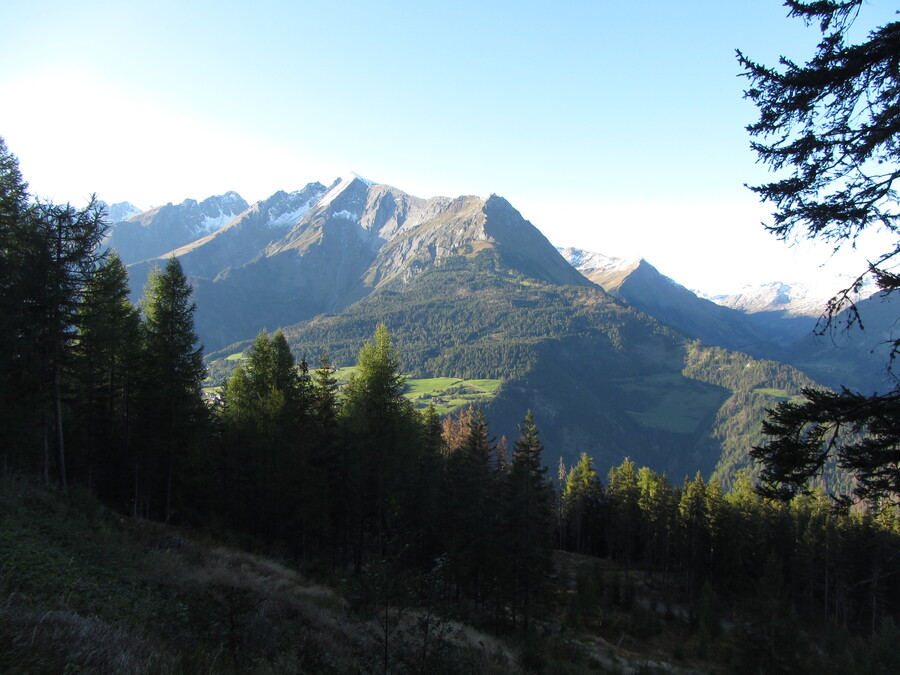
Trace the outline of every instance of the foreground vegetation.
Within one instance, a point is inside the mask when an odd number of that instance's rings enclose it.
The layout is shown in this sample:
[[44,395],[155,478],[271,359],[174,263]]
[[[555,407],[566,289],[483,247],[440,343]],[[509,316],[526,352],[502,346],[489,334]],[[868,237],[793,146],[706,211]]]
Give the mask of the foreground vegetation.
[[[127,301],[127,273],[117,256],[97,253],[103,218],[97,210],[28,206],[13,163],[0,146],[4,258],[0,267],[1,340],[10,358],[0,370],[5,443],[0,449],[0,666],[4,671],[265,672],[556,672],[689,669],[736,672],[844,672],[895,672],[900,610],[900,541],[896,509],[837,511],[822,494],[803,495],[788,503],[763,500],[743,473],[726,491],[700,474],[682,483],[625,459],[601,480],[588,453],[549,480],[537,418],[526,410],[513,441],[492,438],[484,411],[474,405],[441,419],[434,404],[418,411],[409,397],[399,354],[384,323],[377,326],[343,385],[324,353],[315,369],[295,360],[284,334],[259,333],[210,405],[201,399],[202,356],[193,327],[191,289],[176,258],[152,274],[140,309]],[[793,396],[789,371],[739,355],[672,342],[675,351],[687,350],[683,380],[648,367],[637,380],[609,370],[625,400],[637,388],[657,394],[631,413],[647,428],[685,430],[703,417],[693,401],[674,401],[672,382],[706,398],[728,397],[720,415],[743,394],[765,402],[762,383]],[[488,396],[493,382],[418,382],[421,389],[466,386]],[[722,424],[747,425],[736,414]]]
[[[81,490],[72,490],[67,498],[28,479],[9,477],[0,480],[0,672],[9,673],[106,672],[151,673],[320,673],[375,672],[594,673],[763,672],[886,673],[898,670],[896,646],[900,628],[891,618],[883,618],[873,630],[866,617],[823,617],[803,600],[808,588],[793,588],[797,562],[813,550],[807,545],[824,522],[797,533],[799,540],[782,541],[793,560],[782,567],[772,557],[742,584],[704,582],[693,610],[684,585],[639,554],[630,561],[615,553],[604,557],[557,550],[527,637],[441,593],[444,571],[439,561],[429,572],[386,576],[384,564],[373,560],[359,575],[325,573],[309,561],[250,552],[196,530],[118,515]],[[892,535],[862,518],[830,519],[834,559],[846,559],[851,546]],[[779,512],[772,504],[764,509],[781,522],[806,518],[817,509],[810,501]],[[724,510],[756,502],[744,516],[763,506],[754,497],[730,495],[721,503]],[[832,595],[839,604],[853,585],[841,582],[839,572]],[[596,531],[603,546],[613,534]],[[822,582],[831,566],[815,574]]]

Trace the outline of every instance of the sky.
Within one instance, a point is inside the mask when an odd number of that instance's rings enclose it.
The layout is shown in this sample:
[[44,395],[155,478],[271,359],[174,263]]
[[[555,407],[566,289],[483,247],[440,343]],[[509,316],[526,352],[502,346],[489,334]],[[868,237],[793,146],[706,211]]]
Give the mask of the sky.
[[[819,32],[788,16],[780,0],[509,1],[303,1],[38,0],[0,3],[0,131],[35,196],[79,205],[92,193],[110,203],[129,201],[142,208],[235,190],[250,202],[315,181],[327,184],[351,171],[420,197],[497,194],[507,199],[556,246],[574,246],[616,257],[642,257],[683,285],[709,293],[731,293],[745,284],[805,280],[854,271],[879,248],[877,238],[849,256],[801,242],[791,247],[763,230],[771,209],[744,186],[773,178],[755,161],[744,126],[756,120],[735,55],[737,47],[754,60],[774,65],[782,53],[803,62],[813,53]],[[894,19],[894,2],[870,0],[857,23],[870,27]]]

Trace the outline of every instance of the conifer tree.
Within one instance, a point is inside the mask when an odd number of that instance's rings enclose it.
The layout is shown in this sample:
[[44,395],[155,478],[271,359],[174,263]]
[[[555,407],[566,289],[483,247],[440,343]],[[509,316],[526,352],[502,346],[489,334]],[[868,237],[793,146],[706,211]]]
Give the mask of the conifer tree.
[[359,352],[356,369],[345,387],[341,417],[351,455],[347,464],[349,472],[349,486],[352,491],[351,518],[358,557],[368,546],[366,542],[369,532],[375,532],[374,548],[381,555],[385,555],[388,543],[388,530],[402,515],[394,512],[403,502],[401,492],[406,487],[402,479],[404,467],[412,466],[416,431],[415,414],[411,404],[403,396],[405,379],[401,372],[399,358],[386,326],[380,323],[376,328],[372,341],[365,343]]
[[658,566],[662,566],[664,574],[668,573],[672,543],[671,533],[675,525],[676,501],[670,484],[665,475],[660,476],[646,466],[638,470],[638,484],[640,492],[639,505],[642,514],[641,518],[643,545],[643,554],[652,574]]
[[39,380],[33,359],[28,354],[34,342],[33,330],[26,324],[30,252],[34,221],[29,214],[28,199],[28,185],[22,178],[16,156],[9,151],[4,140],[0,137],[0,351],[5,356],[0,363],[0,425],[6,432],[2,461],[5,468],[36,466],[35,457],[22,457],[21,448],[35,448],[37,420]]
[[625,564],[626,574],[628,573],[630,563],[636,558],[641,526],[641,514],[639,502],[640,493],[635,465],[628,457],[621,465],[610,470],[608,475],[607,494],[610,511],[610,525],[609,529],[610,549],[613,556]]
[[[813,2],[785,0],[791,16],[819,26],[822,35],[814,55],[803,65],[783,57],[777,67],[763,66],[738,51],[738,58],[751,84],[744,94],[759,108],[759,120],[747,127],[758,159],[780,174],[775,181],[750,188],[776,208],[769,230],[784,240],[805,238],[827,242],[829,248],[854,247],[860,235],[874,229],[888,235],[886,247],[865,269],[855,271],[856,280],[829,302],[823,329],[844,309],[848,309],[850,326],[861,322],[851,299],[870,274],[887,294],[900,289],[900,277],[894,269],[900,252],[900,212],[897,185],[900,175],[900,115],[896,112],[900,89],[897,61],[900,50],[900,22],[894,21],[871,29],[861,42],[849,43],[856,20],[865,12],[863,0],[824,0]],[[804,391],[805,402],[780,402],[763,428],[771,440],[750,453],[762,466],[762,490],[767,496],[789,500],[832,460],[856,476],[855,496],[874,505],[900,502],[900,423],[900,387],[884,393],[810,390]],[[892,359],[900,353],[900,339],[893,335]]]
[[543,447],[530,409],[520,426],[520,435],[515,444],[512,461],[506,480],[507,489],[504,524],[505,536],[509,542],[510,564],[509,573],[512,577],[512,604],[514,621],[518,602],[522,602],[524,629],[528,631],[535,598],[551,568],[552,526],[552,489],[545,475],[547,470],[542,463]]
[[140,410],[145,454],[135,477],[135,510],[169,519],[173,513],[178,463],[189,454],[202,434],[206,420],[206,410],[201,398],[201,386],[205,373],[201,347],[194,329],[195,304],[192,300],[192,289],[177,258],[171,257],[162,271],[156,269],[151,272],[142,301],[144,317],[144,359],[140,395]]
[[129,300],[128,273],[118,254],[114,251],[109,253],[88,282],[77,315],[78,338],[75,348],[74,378],[75,394],[74,407],[78,424],[78,461],[81,474],[103,499],[122,506],[126,490],[135,383],[138,373],[140,350],[140,316]]
[[598,555],[601,551],[600,546],[600,532],[604,494],[602,485],[595,469],[593,459],[586,453],[581,453],[578,463],[569,472],[562,487],[561,498],[564,518],[571,542],[566,542],[575,552]]
[[502,491],[494,463],[496,444],[490,436],[487,421],[482,410],[478,408],[470,408],[460,414],[455,422],[444,425],[448,432],[447,487],[445,519],[448,536],[446,548],[450,553],[452,571],[456,580],[457,594],[463,594],[483,606],[492,591],[500,590],[494,583],[501,571],[499,567],[502,556],[498,534],[502,523]]
[[298,372],[284,335],[279,331],[272,337],[262,330],[245,354],[244,359],[226,383],[223,396],[225,405],[221,415],[229,444],[229,481],[232,485],[230,498],[239,504],[238,513],[244,528],[267,537],[293,538],[301,518],[297,508],[302,490],[302,424],[310,414],[310,398],[308,372]]
[[66,204],[38,203],[31,212],[34,219],[26,261],[32,281],[24,299],[26,311],[25,323],[33,330],[36,361],[33,365],[41,375],[45,383],[47,419],[52,420],[55,467],[59,488],[66,491],[67,485],[65,415],[66,397],[64,378],[72,359],[77,312],[89,280],[103,256],[100,246],[106,228],[101,207],[92,196],[90,203],[80,210]]
[[303,497],[301,506],[309,524],[308,530],[319,546],[330,549],[333,567],[337,562],[336,552],[341,548],[346,553],[348,545],[347,506],[349,502],[347,457],[339,437],[339,384],[327,352],[322,352],[312,380],[312,411],[309,442],[306,483],[307,489]]

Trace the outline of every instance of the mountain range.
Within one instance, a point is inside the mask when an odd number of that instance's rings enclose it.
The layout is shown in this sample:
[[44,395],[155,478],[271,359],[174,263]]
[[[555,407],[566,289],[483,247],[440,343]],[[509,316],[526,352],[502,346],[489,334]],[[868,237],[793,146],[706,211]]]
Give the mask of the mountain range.
[[728,483],[747,462],[747,448],[760,441],[759,423],[771,401],[795,395],[815,381],[787,363],[792,353],[805,357],[807,374],[821,364],[838,361],[827,344],[813,360],[811,347],[799,348],[817,322],[805,314],[772,316],[719,305],[666,278],[644,259],[631,263],[575,249],[558,250],[508,202],[498,195],[421,198],[351,175],[326,186],[317,183],[249,205],[235,193],[151,209],[112,225],[108,241],[129,265],[132,288],[138,295],[153,265],[170,255],[178,256],[195,289],[197,331],[212,362],[239,353],[260,329],[282,328],[296,354],[314,361],[324,349],[336,365],[352,365],[360,346],[383,321],[394,336],[406,372],[417,377],[502,378],[501,392],[486,411],[496,433],[515,438],[517,423],[530,408],[539,422],[551,464],[558,455],[570,464],[582,450],[591,453],[602,467],[618,464],[625,455],[679,479],[698,470]]

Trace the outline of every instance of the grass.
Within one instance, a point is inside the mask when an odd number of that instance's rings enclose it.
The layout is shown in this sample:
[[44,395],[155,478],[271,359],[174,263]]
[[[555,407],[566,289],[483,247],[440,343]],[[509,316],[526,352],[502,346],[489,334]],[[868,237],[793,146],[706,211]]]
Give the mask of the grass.
[[463,380],[447,377],[412,379],[407,380],[404,395],[410,398],[417,398],[423,395],[428,395],[443,391],[456,384],[463,382]]
[[[407,378],[404,396],[411,401],[417,409],[424,410],[432,402],[438,414],[443,415],[451,414],[470,405],[483,405],[489,403],[499,392],[502,382],[498,379],[480,379],[466,380],[450,377],[434,377],[430,378]],[[337,369],[335,375],[341,385],[346,384],[352,374],[356,372],[356,366]]]
[[698,432],[723,403],[723,393],[719,388],[699,382],[684,379],[679,373],[655,375],[620,381],[616,383],[619,390],[630,400],[634,402],[634,407],[628,411],[629,416],[640,424],[674,433],[687,434]]
[[[470,405],[482,405],[490,402],[499,392],[502,382],[498,379],[480,379],[466,380],[450,377],[435,377],[431,378],[407,378],[404,396],[412,402],[417,409],[425,410],[432,401],[439,415],[450,414]],[[337,368],[334,373],[339,386],[345,386],[350,378],[357,370],[356,366]],[[207,386],[202,389],[207,394],[221,392],[222,386]],[[241,359],[243,352],[229,355],[225,360],[234,362]]]
[[804,397],[800,396],[792,395],[784,389],[770,388],[757,388],[752,390],[752,393],[765,396],[776,401],[789,401],[793,403],[799,403],[805,401]]
[[[190,532],[109,512],[86,494],[72,491],[67,498],[21,478],[0,478],[0,672],[5,673],[316,673],[379,672],[381,631],[377,619],[356,613],[340,590],[309,579],[292,566],[255,554],[227,547]],[[502,642],[469,626],[455,623],[456,629],[443,638],[429,637],[430,654],[446,653],[446,672],[462,672],[454,663],[470,664],[466,672],[513,673],[513,653],[505,645],[494,653],[484,645]],[[401,655],[412,672],[428,672],[417,660],[424,650],[413,626],[391,637],[392,666]]]

